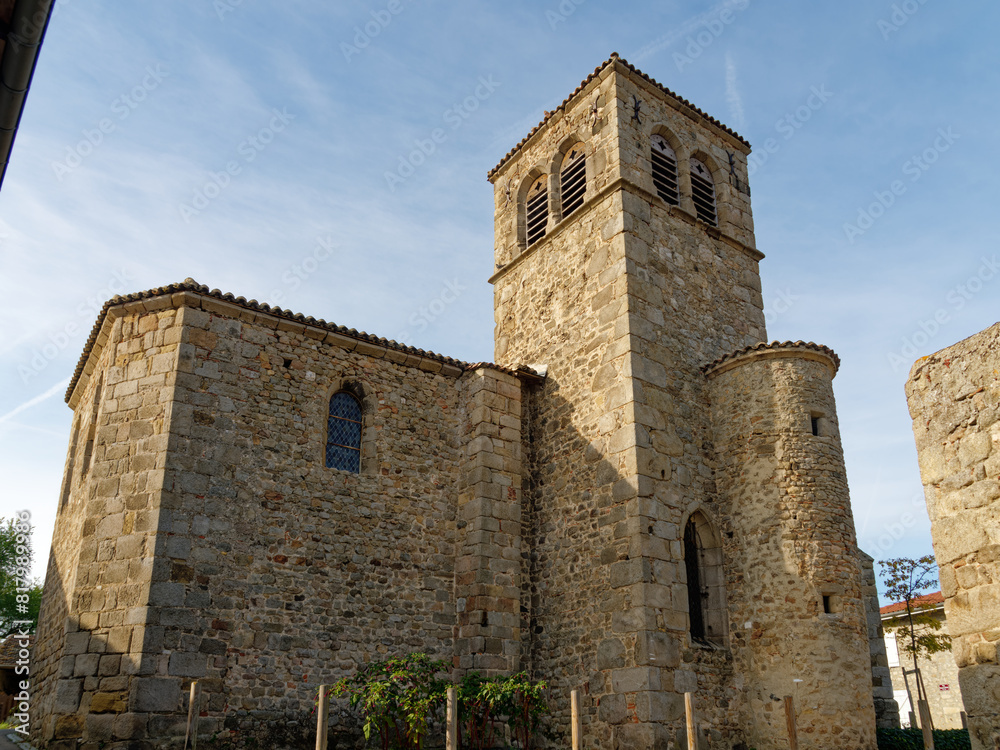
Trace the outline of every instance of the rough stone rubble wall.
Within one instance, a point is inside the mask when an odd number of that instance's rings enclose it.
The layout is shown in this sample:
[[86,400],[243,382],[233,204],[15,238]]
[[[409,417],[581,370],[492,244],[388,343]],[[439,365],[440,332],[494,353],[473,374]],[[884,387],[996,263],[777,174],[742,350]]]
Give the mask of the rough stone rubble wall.
[[975,750],[992,750],[1000,738],[1000,661],[997,654],[1000,641],[1000,323],[918,362],[911,369],[906,389],[940,577],[948,629],[954,640],[952,646]]
[[[713,375],[712,404],[720,464],[717,487],[729,510],[726,527],[732,531],[737,549],[728,572],[734,656],[746,686],[748,743],[760,750],[786,748],[783,696],[796,698],[801,747],[870,750],[875,747],[871,662],[861,567],[854,530],[832,388],[832,363],[805,351],[790,351],[754,353]],[[819,435],[812,434],[811,417],[820,414]],[[825,612],[824,596],[828,597],[830,613]]]

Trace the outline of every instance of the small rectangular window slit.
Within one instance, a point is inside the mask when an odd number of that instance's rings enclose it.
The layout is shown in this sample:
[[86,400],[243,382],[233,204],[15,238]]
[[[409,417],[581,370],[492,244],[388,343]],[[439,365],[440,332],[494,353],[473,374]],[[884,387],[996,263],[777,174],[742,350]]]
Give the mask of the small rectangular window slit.
[[811,427],[812,435],[817,436],[820,434],[819,423],[820,418],[815,416],[811,417]]
[[831,595],[823,595],[823,608],[825,614],[832,614],[831,599]]

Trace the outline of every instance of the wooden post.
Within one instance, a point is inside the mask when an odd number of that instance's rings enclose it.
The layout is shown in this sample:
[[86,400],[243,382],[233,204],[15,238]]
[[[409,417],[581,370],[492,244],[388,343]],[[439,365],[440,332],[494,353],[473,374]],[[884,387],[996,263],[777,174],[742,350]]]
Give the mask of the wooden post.
[[458,720],[457,687],[449,687],[447,691],[446,718],[446,750],[458,750]]
[[328,742],[328,722],[329,710],[328,685],[320,685],[319,688],[317,708],[317,715],[316,750],[326,750]]
[[571,691],[571,744],[572,750],[581,750],[582,746],[582,727],[579,702],[579,691],[575,689]]
[[798,750],[799,746],[798,741],[794,700],[792,696],[784,696],[784,702],[788,737],[790,750]]
[[684,696],[686,722],[687,744],[688,750],[697,750],[697,738],[694,719],[693,706],[693,693],[685,691]]
[[928,704],[925,699],[918,699],[918,709],[923,740],[924,750],[935,750],[933,735],[932,723]]
[[189,706],[185,739],[184,746],[184,750],[187,750],[190,741],[191,750],[197,750],[197,726],[198,712],[197,708],[198,696],[197,688],[198,680],[193,680],[190,685]]

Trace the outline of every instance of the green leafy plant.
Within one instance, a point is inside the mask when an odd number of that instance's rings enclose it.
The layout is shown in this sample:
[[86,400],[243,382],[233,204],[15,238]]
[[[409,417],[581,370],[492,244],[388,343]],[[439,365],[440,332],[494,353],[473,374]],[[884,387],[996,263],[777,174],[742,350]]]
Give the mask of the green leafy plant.
[[499,676],[484,678],[479,672],[468,672],[459,687],[459,717],[463,731],[463,747],[486,750],[495,746],[499,728],[505,723],[510,729],[511,736],[519,748],[530,750],[532,737],[536,732],[540,718],[549,710],[544,695],[546,685],[545,681],[531,682],[524,672],[507,677]]
[[367,742],[376,737],[382,750],[420,750],[428,733],[431,722],[444,705],[447,683],[435,674],[449,670],[448,662],[432,659],[425,653],[413,653],[406,656],[368,663],[360,667],[355,675],[340,680],[332,686],[331,696],[348,696],[352,707],[360,711],[363,719],[363,731]]
[[[37,623],[42,594],[42,587],[36,578],[25,581],[27,570],[30,565],[32,554],[32,526],[16,518],[0,519],[0,637],[18,629],[24,628],[33,632]],[[15,628],[14,623],[28,621],[32,623],[26,627],[22,624]],[[27,588],[22,585],[28,583]]]
[[[943,619],[932,612],[940,605],[927,601],[922,595],[938,586],[936,559],[931,554],[916,559],[898,558],[880,561],[881,575],[886,585],[885,593],[889,601],[905,603],[905,610],[901,612],[895,623],[890,621],[884,624],[884,630],[897,635],[897,642],[912,659],[918,696],[917,707],[922,702],[926,703],[927,697],[918,663],[918,657],[927,656],[951,649],[951,637],[941,631]],[[909,683],[906,689],[909,695]],[[907,673],[904,669],[904,680]]]
[[936,560],[931,554],[915,560],[907,558],[890,559],[879,563],[882,568],[881,575],[886,584],[886,597],[889,601],[906,603],[905,614],[897,625],[887,624],[885,630],[898,634],[904,650],[915,659],[919,656],[927,656],[951,649],[951,637],[941,632],[942,620],[931,612],[939,606],[921,601],[921,597],[927,590],[937,587]]

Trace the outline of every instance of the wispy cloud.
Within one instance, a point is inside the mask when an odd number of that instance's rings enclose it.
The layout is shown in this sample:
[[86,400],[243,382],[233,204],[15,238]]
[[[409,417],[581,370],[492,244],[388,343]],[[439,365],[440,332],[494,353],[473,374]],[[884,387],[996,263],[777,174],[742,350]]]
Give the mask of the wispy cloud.
[[690,18],[682,23],[667,34],[642,47],[628,58],[631,62],[637,63],[670,46],[701,28],[727,10],[740,10],[746,8],[749,0],[726,0],[705,12]]
[[23,412],[47,400],[52,397],[65,391],[71,379],[67,377],[50,388],[41,394],[32,398],[18,406],[6,414],[0,417],[0,424],[6,423],[18,414]]

